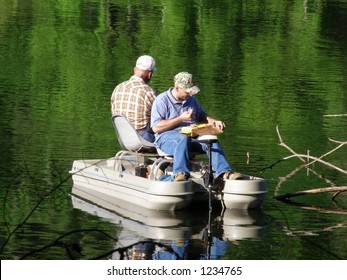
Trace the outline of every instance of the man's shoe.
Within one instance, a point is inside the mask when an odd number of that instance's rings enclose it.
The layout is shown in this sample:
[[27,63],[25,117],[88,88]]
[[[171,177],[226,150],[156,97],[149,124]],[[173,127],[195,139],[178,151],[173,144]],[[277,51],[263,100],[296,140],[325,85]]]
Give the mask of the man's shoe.
[[176,182],[183,181],[187,181],[189,177],[187,174],[180,172],[179,172],[175,174],[174,181]]
[[223,174],[223,179],[236,180],[242,180],[243,178],[241,174],[242,173],[234,172],[230,171],[232,172],[227,172]]
[[211,190],[217,193],[219,193],[223,191],[225,186],[225,180],[223,178],[219,177],[215,178],[214,178],[212,183],[211,186]]

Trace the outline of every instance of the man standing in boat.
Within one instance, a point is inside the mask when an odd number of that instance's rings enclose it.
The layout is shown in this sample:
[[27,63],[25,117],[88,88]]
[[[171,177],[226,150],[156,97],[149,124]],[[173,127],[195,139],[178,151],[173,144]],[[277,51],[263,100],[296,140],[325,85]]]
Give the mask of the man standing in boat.
[[156,70],[155,61],[150,55],[142,55],[137,60],[136,65],[134,68],[134,75],[130,77],[130,79],[121,83],[115,87],[111,97],[111,106],[112,116],[120,114],[127,118],[129,121],[142,137],[151,142],[155,140],[153,132],[150,128],[150,124],[151,108],[156,96],[155,90],[151,87],[148,84],[151,79],[153,74]]
[[[207,151],[206,145],[201,143],[192,142],[187,135],[180,133],[180,128],[196,123],[207,123],[224,131],[225,124],[221,121],[208,116],[197,100],[194,95],[201,90],[194,84],[193,77],[189,72],[180,72],[174,78],[174,86],[157,96],[152,106],[151,119],[151,126],[155,134],[155,145],[167,154],[173,155],[174,159],[173,165],[174,181],[184,181],[188,180],[190,172],[190,166],[189,159],[192,152]],[[215,173],[215,178],[232,179],[236,179],[241,176],[239,173],[234,173],[231,168],[226,159],[219,142],[212,143],[212,168]]]

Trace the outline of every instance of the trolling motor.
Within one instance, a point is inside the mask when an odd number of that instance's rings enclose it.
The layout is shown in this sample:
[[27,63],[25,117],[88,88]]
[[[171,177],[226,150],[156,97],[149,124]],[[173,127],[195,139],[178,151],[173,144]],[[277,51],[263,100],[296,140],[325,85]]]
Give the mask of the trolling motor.
[[218,137],[215,135],[202,135],[204,136],[200,136],[192,141],[206,144],[207,148],[208,156],[209,163],[208,164],[209,168],[208,175],[208,179],[206,183],[205,181],[205,186],[208,190],[209,196],[209,206],[210,212],[212,209],[212,189],[213,179],[212,160],[212,154],[211,150],[212,144],[218,141]]
[[211,245],[212,237],[211,223],[212,205],[212,188],[213,180],[212,159],[212,154],[211,150],[212,144],[218,141],[218,137],[215,135],[202,135],[192,141],[206,144],[207,148],[209,162],[208,164],[209,168],[208,175],[208,179],[205,183],[205,188],[209,189],[208,190],[209,202],[209,212],[208,223],[207,236],[207,240],[209,245],[207,247],[207,257],[209,260],[210,254]]
[[197,137],[199,138],[192,139],[192,142],[197,142],[206,144],[207,148],[208,160],[208,179],[205,183],[205,188],[209,189],[208,190],[208,201],[210,212],[212,209],[212,186],[213,180],[212,161],[212,154],[211,150],[212,144],[218,141],[218,137],[215,135],[205,135],[201,136]]

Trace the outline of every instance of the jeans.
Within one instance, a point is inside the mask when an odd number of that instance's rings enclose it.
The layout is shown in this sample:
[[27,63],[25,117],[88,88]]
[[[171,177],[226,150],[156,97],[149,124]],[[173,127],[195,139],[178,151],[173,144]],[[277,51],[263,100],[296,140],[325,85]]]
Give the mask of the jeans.
[[[190,174],[190,164],[189,160],[194,152],[207,152],[207,148],[206,144],[200,143],[192,143],[191,139],[187,136],[181,133],[177,130],[170,130],[172,131],[167,131],[161,134],[159,138],[155,142],[155,146],[159,148],[164,152],[168,154],[173,155],[174,160],[173,163],[173,173],[175,174],[179,172],[182,172],[186,174]],[[230,172],[232,170],[226,159],[219,142],[214,142],[211,146],[212,165],[212,169],[215,173],[215,178],[226,172]]]
[[138,133],[145,139],[150,142],[154,142],[155,140],[154,134],[153,134],[149,132],[145,129],[141,129],[143,130],[138,130]]

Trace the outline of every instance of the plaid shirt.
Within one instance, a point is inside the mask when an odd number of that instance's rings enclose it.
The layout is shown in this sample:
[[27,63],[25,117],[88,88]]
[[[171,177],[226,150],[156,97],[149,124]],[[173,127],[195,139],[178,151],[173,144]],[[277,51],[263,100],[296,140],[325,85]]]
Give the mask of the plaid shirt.
[[146,128],[146,126],[150,124],[151,108],[155,98],[156,94],[154,90],[144,82],[142,78],[133,75],[130,79],[118,85],[114,90],[111,97],[111,106],[112,116],[118,114],[125,116],[134,127],[137,130]]

